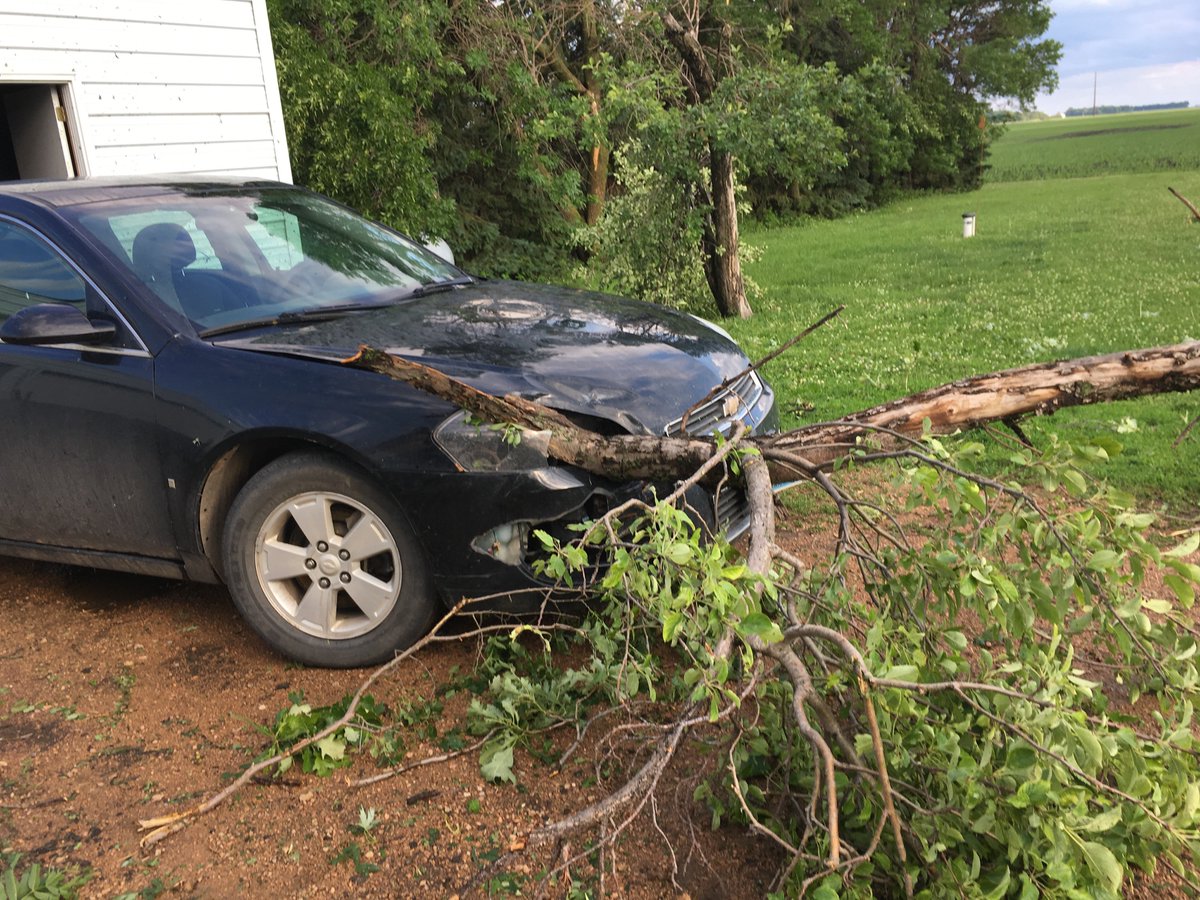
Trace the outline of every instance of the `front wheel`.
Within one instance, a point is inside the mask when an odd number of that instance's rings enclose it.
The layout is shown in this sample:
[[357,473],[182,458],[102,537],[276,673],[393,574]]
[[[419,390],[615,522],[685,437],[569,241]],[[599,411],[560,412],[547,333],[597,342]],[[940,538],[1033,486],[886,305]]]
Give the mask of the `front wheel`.
[[226,581],[236,605],[248,624],[271,646],[288,657],[310,665],[329,667],[360,667],[382,662],[420,638],[430,628],[437,610],[423,554],[395,503],[366,476],[335,458],[315,453],[300,453],[281,458],[258,472],[237,495],[227,520],[223,541]]

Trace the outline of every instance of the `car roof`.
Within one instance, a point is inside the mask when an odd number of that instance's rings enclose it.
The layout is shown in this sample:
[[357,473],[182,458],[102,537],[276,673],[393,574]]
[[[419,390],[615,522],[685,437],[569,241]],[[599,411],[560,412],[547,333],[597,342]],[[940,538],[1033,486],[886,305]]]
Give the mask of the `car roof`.
[[268,180],[186,174],[141,177],[100,177],[63,180],[35,180],[0,182],[0,195],[17,196],[54,207],[64,207],[112,200],[174,194],[186,191],[190,193],[260,187],[279,187],[281,183]]

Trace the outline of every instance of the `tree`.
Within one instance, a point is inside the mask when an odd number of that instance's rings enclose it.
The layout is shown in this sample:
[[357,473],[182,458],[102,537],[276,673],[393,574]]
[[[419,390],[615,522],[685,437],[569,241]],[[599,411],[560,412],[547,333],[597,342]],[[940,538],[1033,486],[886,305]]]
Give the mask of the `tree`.
[[[740,258],[739,205],[829,215],[879,201],[900,183],[919,188],[969,187],[980,179],[989,130],[979,126],[987,97],[1027,98],[1052,81],[1058,45],[1041,37],[1050,16],[1045,3],[1031,0],[895,6],[876,0],[824,0],[813,4],[609,3],[596,0],[424,3],[377,0],[270,0],[276,53],[296,178],[406,231],[448,236],[466,264],[484,274],[587,282],[603,288],[633,288],[659,300],[698,307],[685,267],[698,267],[721,315],[749,314]],[[658,206],[696,252],[679,252],[680,235],[662,239],[662,253],[629,251],[626,231],[600,227],[611,202],[630,196],[622,215]],[[614,281],[608,271],[632,273]]]
[[[553,625],[487,626],[510,630],[497,649],[536,632],[547,649],[498,655],[492,697],[476,702],[485,777],[512,780],[513,747],[603,702],[616,707],[597,716],[626,741],[641,735],[646,749],[605,798],[555,822],[535,825],[510,853],[540,852],[550,879],[605,865],[605,853],[651,796],[689,734],[703,729],[708,753],[690,756],[695,800],[707,804],[714,819],[744,822],[777,853],[779,891],[829,897],[922,892],[922,896],[1116,896],[1133,866],[1152,872],[1161,861],[1192,881],[1200,852],[1200,772],[1191,720],[1199,632],[1183,614],[1200,582],[1200,567],[1188,561],[1200,537],[1163,551],[1147,530],[1152,520],[1102,483],[1089,483],[1077,461],[1104,450],[1058,445],[1041,455],[1017,444],[1006,454],[1039,491],[966,469],[979,444],[954,446],[935,437],[953,428],[1071,405],[1200,386],[1200,342],[981,375],[861,413],[842,422],[752,441],[600,436],[584,431],[554,411],[515,397],[490,397],[422,365],[366,349],[348,363],[395,377],[458,403],[485,419],[549,433],[549,456],[619,477],[688,475],[674,492],[654,503],[634,499],[594,521],[568,546],[542,534],[544,567],[592,593],[595,613],[573,626],[572,668],[554,672]],[[827,563],[799,558],[775,546],[769,465],[816,488],[838,524],[834,554]],[[689,485],[744,477],[754,510],[748,553],[741,559],[722,543],[705,542],[678,503]],[[158,841],[217,804],[260,772],[345,728],[366,688],[417,648],[370,675],[338,722],[246,770],[236,783],[190,811],[144,824]],[[856,499],[839,486],[838,467],[893,465],[892,498]],[[1153,717],[1127,722],[1109,708],[1110,694],[1156,697]],[[1164,591],[1150,591],[1145,577],[1152,566],[1165,570]],[[1096,665],[1121,673],[1119,684],[1091,677]]]
[[430,158],[440,138],[436,122],[427,114],[445,66],[437,38],[444,8],[438,4],[376,0],[269,0],[273,42],[294,174],[297,182],[327,194],[411,235],[447,235],[454,217],[453,206],[441,199]]
[[[489,398],[421,366],[367,351],[351,362],[428,389],[490,420],[550,432],[549,456],[619,477],[689,475],[669,499],[650,507],[632,500],[584,530],[574,548],[543,535],[548,569],[592,587],[601,608],[585,631],[593,671],[608,672],[611,703],[673,690],[675,718],[640,722],[652,751],[604,800],[529,833],[530,845],[549,846],[554,873],[581,862],[562,846],[579,829],[629,820],[647,801],[691,728],[716,728],[723,762],[695,790],[721,816],[744,822],[782,851],[779,890],[871,897],[888,888],[937,896],[1025,894],[1115,896],[1133,865],[1152,873],[1161,860],[1185,878],[1200,860],[1200,775],[1191,723],[1199,632],[1181,613],[1194,599],[1200,568],[1185,558],[1200,548],[1200,535],[1164,552],[1148,538],[1151,520],[1102,483],[1089,485],[1077,460],[1105,450],[1060,446],[1043,455],[1019,447],[1009,460],[1042,483],[1042,496],[965,468],[978,445],[953,448],[933,435],[1073,405],[1200,387],[1200,342],[1026,367],[947,385],[821,426],[741,443],[589,435],[550,410],[513,398]],[[737,458],[754,510],[749,550],[742,564],[723,547],[703,545],[684,513],[672,506],[689,483],[731,477],[721,463]],[[836,550],[827,566],[775,547],[770,468],[820,486],[838,522]],[[486,773],[505,778],[513,746],[527,731],[545,727],[548,686],[517,666],[504,681],[488,721],[501,732],[483,752]],[[929,515],[928,525],[904,525],[882,500],[857,500],[835,483],[835,461],[899,463],[894,484],[902,507]],[[1143,692],[1158,699],[1154,724],[1140,729],[1111,714],[1107,687],[1092,666],[1120,668],[1134,701]],[[1148,595],[1147,570],[1162,566],[1166,592]],[[607,569],[594,573],[587,547],[609,552]],[[662,643],[676,650],[675,667],[661,660]],[[602,846],[621,832],[621,825],[603,830]],[[560,716],[581,701],[567,693]]]

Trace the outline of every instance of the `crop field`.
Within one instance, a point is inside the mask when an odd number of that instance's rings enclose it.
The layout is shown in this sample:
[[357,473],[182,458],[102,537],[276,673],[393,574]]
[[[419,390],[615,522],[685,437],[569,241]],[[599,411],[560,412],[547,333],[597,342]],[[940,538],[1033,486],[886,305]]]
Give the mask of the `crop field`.
[[988,182],[1001,182],[1161,171],[1194,171],[1200,168],[1200,108],[1025,122],[1013,124],[993,148],[987,178]]
[[[766,372],[781,396],[786,426],[824,420],[960,377],[1030,363],[1200,339],[1200,227],[1167,189],[1168,185],[1200,202],[1200,157],[1194,149],[1191,166],[1168,172],[1140,171],[1146,158],[1169,155],[1176,139],[1174,130],[1136,131],[1129,122],[1191,122],[1184,127],[1200,137],[1200,110],[1189,117],[1157,113],[1031,124],[1008,132],[996,147],[997,159],[1011,159],[1035,142],[1027,135],[1077,128],[1107,132],[1094,137],[1096,154],[1117,166],[1137,143],[1126,173],[993,182],[973,193],[908,198],[883,209],[843,219],[756,232],[747,239],[762,248],[762,257],[747,270],[762,290],[753,320],[725,323],[753,356],[763,355],[840,303],[847,307],[839,318],[769,365]],[[1125,446],[1104,473],[1123,488],[1193,510],[1200,493],[1200,427],[1176,450],[1171,446],[1188,422],[1200,413],[1200,395],[1183,393],[1067,411],[1027,428],[1033,435],[1051,427],[1070,440],[1083,442],[1101,435]],[[977,213],[977,236],[962,239],[961,214]]]

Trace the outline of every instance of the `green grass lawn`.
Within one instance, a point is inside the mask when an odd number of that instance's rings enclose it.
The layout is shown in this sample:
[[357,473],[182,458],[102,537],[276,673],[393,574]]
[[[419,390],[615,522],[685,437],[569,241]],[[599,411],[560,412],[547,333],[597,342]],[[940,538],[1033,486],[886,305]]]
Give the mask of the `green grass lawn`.
[[[824,420],[959,377],[1024,364],[1200,338],[1200,230],[1166,186],[1200,201],[1200,162],[1187,170],[990,183],[974,193],[910,198],[873,213],[752,233],[747,240],[763,248],[762,258],[747,268],[762,290],[753,320],[725,323],[753,357],[767,352],[838,304],[847,306],[840,317],[768,367],[766,373],[781,395],[785,426]],[[1048,423],[1072,440],[1103,433],[1114,436],[1127,448],[1108,468],[1112,481],[1146,496],[1193,508],[1200,493],[1200,428],[1176,451],[1170,447],[1189,419],[1200,413],[1200,393],[1156,397],[1059,413]],[[1037,126],[1049,134],[1065,127],[1062,120],[1021,126],[1002,138],[996,156],[1016,134],[1027,146]],[[961,213],[977,213],[977,237],[962,239]],[[1127,145],[1118,128],[1106,137],[1116,159]],[[1113,116],[1086,120],[1091,130],[1137,117]],[[1145,114],[1141,118],[1156,123],[1165,114]]]

